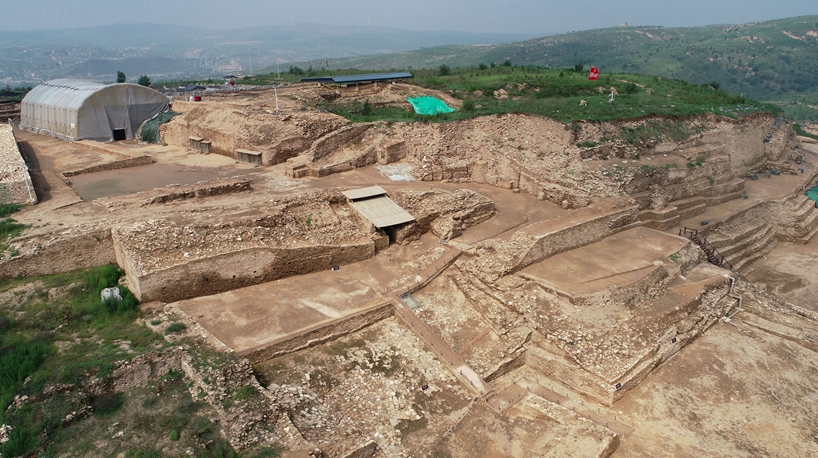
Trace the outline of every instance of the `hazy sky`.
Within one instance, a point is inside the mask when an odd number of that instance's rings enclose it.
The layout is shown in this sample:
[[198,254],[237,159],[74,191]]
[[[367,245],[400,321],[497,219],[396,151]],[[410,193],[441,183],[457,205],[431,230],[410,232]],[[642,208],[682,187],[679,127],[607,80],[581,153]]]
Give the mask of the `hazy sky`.
[[231,28],[301,23],[383,26],[416,30],[445,30],[531,34],[546,34],[615,26],[625,21],[632,25],[690,26],[728,23],[732,24],[804,15],[818,14],[818,0],[662,0],[564,0],[546,1],[524,0],[413,0],[405,1],[377,0],[328,0],[295,1],[255,0],[222,1],[144,0],[126,2],[110,0],[28,0],[3,9],[1,27],[6,30],[25,30],[51,28],[71,28],[120,23],[154,23],[198,26],[206,28]]

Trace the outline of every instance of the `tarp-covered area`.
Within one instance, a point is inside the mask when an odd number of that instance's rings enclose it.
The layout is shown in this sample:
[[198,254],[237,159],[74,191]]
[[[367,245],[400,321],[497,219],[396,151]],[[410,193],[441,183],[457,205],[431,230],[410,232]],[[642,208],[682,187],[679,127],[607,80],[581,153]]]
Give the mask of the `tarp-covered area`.
[[166,111],[145,122],[140,131],[140,141],[148,143],[152,143],[156,144],[161,143],[161,138],[159,130],[160,126],[170,121],[175,116],[180,114],[172,111]]
[[816,187],[811,188],[806,191],[805,190],[805,195],[810,199],[816,202],[816,207],[818,207],[818,186],[814,186]]
[[434,115],[444,113],[450,113],[455,111],[454,109],[446,105],[443,101],[433,97],[427,96],[421,96],[423,97],[411,98],[406,99],[413,107],[416,113],[422,115]]
[[145,121],[168,109],[170,100],[158,91],[135,84],[125,83],[106,85],[90,82],[64,79],[46,82],[32,89],[22,101],[20,127],[35,132],[70,140],[90,139],[100,141],[109,141],[134,138],[141,124]]

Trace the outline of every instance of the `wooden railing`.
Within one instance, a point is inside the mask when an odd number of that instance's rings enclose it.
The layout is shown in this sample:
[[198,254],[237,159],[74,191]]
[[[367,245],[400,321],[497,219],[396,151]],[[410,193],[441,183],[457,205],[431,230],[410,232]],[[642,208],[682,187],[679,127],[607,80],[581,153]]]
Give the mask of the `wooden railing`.
[[685,237],[698,245],[705,253],[709,262],[719,267],[729,269],[731,272],[735,270],[732,264],[705,238],[698,235],[698,230],[685,227],[679,230],[679,236]]

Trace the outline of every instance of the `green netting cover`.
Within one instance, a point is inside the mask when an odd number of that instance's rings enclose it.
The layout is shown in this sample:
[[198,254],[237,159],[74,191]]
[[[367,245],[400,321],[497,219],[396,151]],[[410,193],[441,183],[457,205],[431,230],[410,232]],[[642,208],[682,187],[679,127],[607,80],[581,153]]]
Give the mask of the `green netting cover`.
[[414,109],[417,114],[426,115],[434,115],[442,113],[450,113],[456,111],[453,109],[446,105],[443,101],[433,97],[425,96],[407,99]]
[[159,114],[153,118],[145,122],[141,129],[140,141],[144,142],[151,143],[161,143],[161,139],[159,129],[161,125],[171,120],[175,116],[180,114],[172,111],[167,111]]
[[814,188],[807,190],[805,193],[811,200],[816,201],[816,206],[818,206],[818,187],[814,187]]

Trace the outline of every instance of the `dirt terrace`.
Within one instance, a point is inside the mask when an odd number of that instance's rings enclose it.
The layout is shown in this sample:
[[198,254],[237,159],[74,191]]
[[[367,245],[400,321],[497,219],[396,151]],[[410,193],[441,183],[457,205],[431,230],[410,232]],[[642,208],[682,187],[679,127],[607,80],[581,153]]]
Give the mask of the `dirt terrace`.
[[443,455],[457,457],[484,456],[600,456],[617,439],[610,432],[575,416],[572,412],[536,398],[526,399],[515,406],[515,412],[501,416],[483,404],[474,402],[469,392],[462,389],[448,370],[404,327],[390,318],[322,347],[303,351],[256,366],[269,389],[282,399],[293,414],[294,422],[305,435],[331,456],[341,456],[355,448],[347,445],[375,442],[385,456],[430,456]]
[[[130,284],[143,298],[177,302],[164,307],[200,334],[256,361],[270,409],[286,413],[274,432],[243,432],[230,440],[240,448],[248,436],[296,436],[330,456],[608,456],[615,451],[623,456],[654,455],[672,445],[679,456],[697,456],[699,442],[723,456],[762,451],[774,455],[774,433],[754,429],[756,437],[729,435],[719,425],[741,413],[740,406],[721,403],[717,412],[682,407],[692,398],[711,404],[712,376],[725,397],[742,366],[774,367],[778,356],[808,361],[814,350],[814,314],[782,303],[738,279],[744,305],[729,293],[728,271],[708,264],[700,248],[685,239],[659,232],[719,209],[728,213],[709,230],[735,254],[746,247],[728,244],[750,232],[743,222],[759,217],[767,224],[752,240],[801,236],[809,248],[815,217],[809,203],[784,194],[799,175],[781,177],[784,191],[743,185],[746,172],[758,170],[796,171],[793,160],[801,146],[787,128],[775,129],[768,115],[732,120],[710,116],[681,121],[687,139],[628,143],[617,135],[661,120],[565,126],[544,118],[513,114],[445,124],[356,125],[305,105],[317,96],[305,88],[293,88],[277,114],[270,94],[179,105],[184,114],[162,129],[168,146],[58,144],[46,138],[25,137],[25,150],[39,170],[36,183],[47,204],[20,212],[19,219],[34,226],[11,245],[21,253],[0,263],[4,276],[63,270],[115,261],[127,269]],[[99,166],[129,147],[150,154],[156,163],[128,170],[147,180],[157,166],[200,171],[230,170],[235,176],[83,201],[54,172]],[[798,443],[786,451],[808,456],[814,450],[806,425],[815,414],[793,401],[812,397],[810,377],[792,372],[761,390],[780,405],[756,410],[760,419],[796,418],[795,427],[776,429]],[[338,190],[380,184],[418,221],[398,230],[397,245],[354,213]],[[695,364],[700,373],[692,393],[681,379],[662,379],[670,367],[697,354],[702,341],[725,353],[727,378]],[[342,97],[382,97],[378,103],[401,103],[405,89],[397,86],[343,92]],[[758,193],[775,212],[752,212],[736,203],[743,192]],[[721,332],[729,324],[767,344],[735,352],[741,340]],[[237,148],[261,151],[266,167],[234,163]],[[191,134],[212,140],[215,154],[197,155],[186,149]],[[393,166],[402,181],[393,181],[374,164]],[[751,392],[761,375],[748,375],[740,390]],[[785,282],[780,291],[790,293],[804,283]],[[415,295],[402,301],[393,294],[408,289]],[[595,147],[577,146],[580,141],[602,143]],[[298,176],[297,161],[310,172]],[[676,430],[687,442],[674,444]]]

